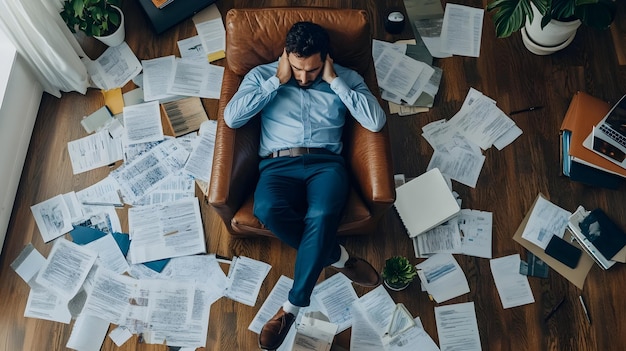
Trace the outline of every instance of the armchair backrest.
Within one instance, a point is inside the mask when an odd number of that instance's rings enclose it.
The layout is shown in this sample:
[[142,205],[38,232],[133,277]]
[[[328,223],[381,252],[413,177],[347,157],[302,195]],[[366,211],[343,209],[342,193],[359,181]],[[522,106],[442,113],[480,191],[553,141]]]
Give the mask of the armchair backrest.
[[319,24],[328,31],[331,42],[331,56],[335,62],[343,66],[353,69],[362,75],[366,75],[372,64],[371,44],[372,40],[369,24],[364,10],[320,8],[303,7],[305,8],[291,8],[233,9],[229,10],[226,17],[226,57],[229,69],[239,76],[245,75],[250,69],[261,64],[272,62],[278,59],[283,52],[286,34],[293,24],[300,21],[309,21]]

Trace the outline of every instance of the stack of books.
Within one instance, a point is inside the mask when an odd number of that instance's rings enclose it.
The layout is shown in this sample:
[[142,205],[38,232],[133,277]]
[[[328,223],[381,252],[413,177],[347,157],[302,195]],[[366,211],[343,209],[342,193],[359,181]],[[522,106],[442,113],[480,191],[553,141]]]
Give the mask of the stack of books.
[[594,139],[600,139],[598,130],[611,115],[621,111],[617,107],[626,102],[623,98],[614,106],[583,92],[577,92],[573,98],[563,120],[560,131],[561,139],[561,153],[562,173],[572,180],[577,181],[593,186],[614,189],[619,188],[626,175],[626,168],[618,162],[619,158],[613,159],[607,154],[602,151],[607,149],[599,147],[600,142],[595,142]]

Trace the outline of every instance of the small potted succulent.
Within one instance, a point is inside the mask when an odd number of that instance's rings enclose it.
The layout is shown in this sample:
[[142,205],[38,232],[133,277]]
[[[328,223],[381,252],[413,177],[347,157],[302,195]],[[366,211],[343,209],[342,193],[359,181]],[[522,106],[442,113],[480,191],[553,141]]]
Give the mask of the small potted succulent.
[[79,30],[85,33],[85,35],[94,37],[110,46],[116,46],[120,44],[124,41],[124,17],[120,7],[120,0],[64,0],[63,9],[60,14],[70,30],[74,33]]
[[415,266],[411,264],[407,258],[402,256],[395,256],[385,260],[385,265],[382,272],[382,276],[385,284],[390,290],[399,291],[405,289],[414,279],[417,275],[417,271]]

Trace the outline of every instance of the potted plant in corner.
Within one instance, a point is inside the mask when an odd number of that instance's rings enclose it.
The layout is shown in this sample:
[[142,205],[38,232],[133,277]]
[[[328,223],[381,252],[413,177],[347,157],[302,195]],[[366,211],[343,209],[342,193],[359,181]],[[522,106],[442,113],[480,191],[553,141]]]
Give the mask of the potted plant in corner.
[[385,284],[390,290],[399,291],[405,289],[414,279],[417,275],[416,267],[410,263],[406,257],[400,256],[395,256],[386,260],[382,273],[382,277]]
[[65,0],[62,11],[60,14],[70,30],[74,33],[79,30],[85,33],[85,35],[94,37],[109,46],[116,46],[122,43],[125,37],[124,26],[124,17],[120,7],[120,0]]
[[497,36],[501,38],[507,37],[520,29],[524,44],[529,51],[539,55],[546,55],[562,49],[571,43],[579,26],[583,24],[598,29],[606,29],[613,21],[616,11],[616,5],[614,0],[493,0],[487,5],[487,10],[495,11],[494,22]]

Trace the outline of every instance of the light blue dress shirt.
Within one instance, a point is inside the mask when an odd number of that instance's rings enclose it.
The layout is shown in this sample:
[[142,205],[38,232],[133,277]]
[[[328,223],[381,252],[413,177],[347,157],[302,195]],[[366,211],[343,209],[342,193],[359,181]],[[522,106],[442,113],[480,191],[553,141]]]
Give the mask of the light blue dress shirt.
[[376,132],[382,129],[386,121],[386,116],[378,101],[368,88],[361,76],[353,70],[334,64],[337,77],[329,84],[322,80],[322,72],[310,87],[300,87],[293,77],[282,86],[276,76],[278,61],[255,67],[245,76],[238,90],[225,108],[224,117],[226,124],[232,128],[240,128],[261,111],[261,133],[259,155],[265,157],[275,151],[296,147],[322,147],[339,154],[342,149],[341,136],[347,110],[366,129]]

